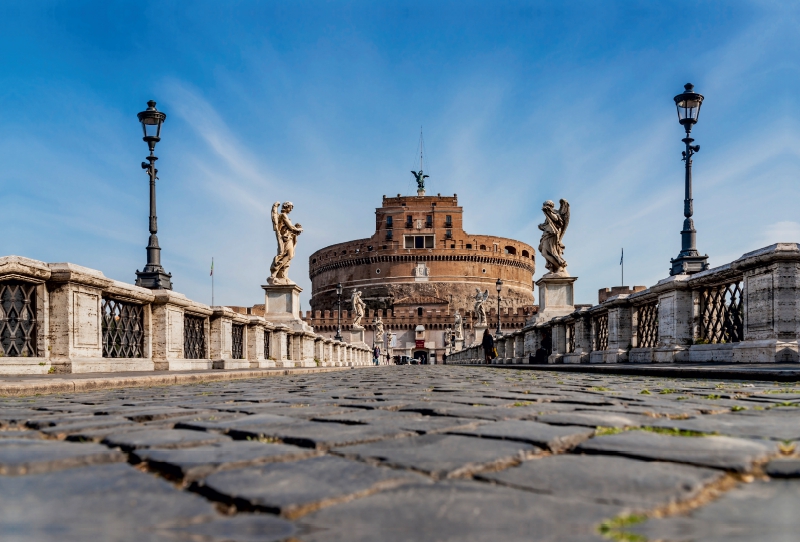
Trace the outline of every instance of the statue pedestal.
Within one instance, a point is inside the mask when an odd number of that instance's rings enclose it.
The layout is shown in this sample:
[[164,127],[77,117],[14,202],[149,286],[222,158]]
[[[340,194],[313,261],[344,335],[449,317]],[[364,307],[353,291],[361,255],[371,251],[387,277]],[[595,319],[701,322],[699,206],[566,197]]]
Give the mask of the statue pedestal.
[[553,274],[555,273],[548,273],[534,283],[538,286],[539,302],[539,310],[530,323],[538,323],[547,321],[554,318],[568,315],[575,311],[574,304],[573,286],[578,277],[572,277],[565,273]]
[[358,326],[353,326],[350,334],[351,338],[350,343],[355,344],[362,344],[366,346],[365,339],[364,341],[365,335],[365,328]]
[[477,325],[473,326],[473,332],[474,332],[472,345],[480,345],[482,341],[484,332],[487,328],[487,324]]
[[265,319],[270,322],[283,324],[289,326],[292,330],[297,331],[313,332],[313,327],[305,323],[300,317],[300,293],[302,290],[297,284],[268,284],[262,286],[265,292]]
[[464,346],[464,340],[463,338],[461,339],[456,339],[455,342],[454,351],[459,352],[457,351],[463,350]]

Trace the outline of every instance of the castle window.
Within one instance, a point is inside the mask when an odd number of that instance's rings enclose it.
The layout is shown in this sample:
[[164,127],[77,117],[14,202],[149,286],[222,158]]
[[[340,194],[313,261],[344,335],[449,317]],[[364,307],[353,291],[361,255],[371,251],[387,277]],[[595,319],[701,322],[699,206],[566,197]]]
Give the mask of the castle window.
[[370,244],[367,248],[368,251],[373,251],[373,246],[371,245]]
[[406,226],[406,228],[412,228],[413,226],[413,218],[411,215],[407,215]]
[[486,245],[480,245],[480,250],[486,250]]
[[504,249],[505,254],[508,255],[516,255],[516,248],[512,246],[506,246]]
[[527,250],[523,250],[522,252],[522,256],[525,257],[529,257],[529,252]]
[[417,316],[421,317],[422,315],[423,317],[423,309],[422,307],[418,307],[417,312]]
[[315,257],[313,260],[312,258],[312,264],[315,264],[317,260],[316,259]]
[[435,248],[434,243],[434,235],[419,235],[415,236],[411,235],[404,236],[404,248],[409,249],[414,249]]
[[393,217],[391,216],[387,216],[386,219],[386,227],[390,229],[393,228]]
[[472,244],[468,243],[465,246],[465,248],[469,250],[472,249]]
[[452,231],[451,229],[447,229],[445,233],[445,238],[448,239],[452,239]]
[[[393,230],[387,230],[386,233],[386,240],[392,240],[393,238]],[[385,249],[385,246],[384,247]]]
[[452,219],[451,215],[446,215],[445,222],[445,227],[449,227],[448,228],[452,227]]
[[432,217],[432,215],[427,215],[426,218],[426,228],[432,228],[433,224]]

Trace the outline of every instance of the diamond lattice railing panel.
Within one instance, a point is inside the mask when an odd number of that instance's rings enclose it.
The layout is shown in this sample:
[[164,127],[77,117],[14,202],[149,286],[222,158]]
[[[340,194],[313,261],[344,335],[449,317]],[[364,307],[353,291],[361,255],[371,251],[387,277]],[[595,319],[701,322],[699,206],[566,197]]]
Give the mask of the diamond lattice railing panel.
[[0,283],[0,355],[11,357],[35,357],[39,355],[36,338],[37,338],[36,285],[20,281],[7,281]]
[[231,332],[232,334],[232,359],[244,359],[243,350],[244,325],[236,324],[232,324]]
[[184,314],[184,359],[206,359],[205,317]]
[[144,306],[110,298],[102,298],[102,323],[103,357],[112,358],[142,358],[144,347],[144,327],[143,322]]
[[594,318],[595,337],[595,350],[599,351],[608,350],[608,314],[606,313]]
[[658,346],[659,334],[658,307],[658,302],[654,302],[638,307],[638,347],[643,348],[652,348]]
[[270,356],[270,332],[266,330],[264,330],[264,358],[269,360]]
[[717,286],[703,289],[700,293],[701,303],[701,339],[713,344],[722,343],[740,342],[743,337],[743,284],[741,280]]

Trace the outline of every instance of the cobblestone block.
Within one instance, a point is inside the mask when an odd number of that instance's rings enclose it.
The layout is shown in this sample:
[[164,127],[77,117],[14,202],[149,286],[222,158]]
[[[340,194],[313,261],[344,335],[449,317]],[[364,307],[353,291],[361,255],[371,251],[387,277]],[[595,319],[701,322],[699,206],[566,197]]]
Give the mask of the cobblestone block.
[[119,462],[127,460],[125,455],[121,453],[96,444],[81,444],[46,440],[24,439],[0,439],[0,475],[18,475],[42,473],[47,471],[99,464]]
[[593,436],[595,430],[582,427],[568,426],[554,426],[532,421],[516,420],[510,420],[485,424],[470,430],[452,430],[448,432],[456,434],[517,441],[530,443],[549,450],[555,453],[560,453],[572,448],[581,442]]
[[111,434],[103,440],[103,444],[113,447],[118,447],[125,451],[129,451],[141,448],[181,448],[204,445],[220,442],[229,441],[228,437],[221,435],[183,429],[140,429],[140,430]]

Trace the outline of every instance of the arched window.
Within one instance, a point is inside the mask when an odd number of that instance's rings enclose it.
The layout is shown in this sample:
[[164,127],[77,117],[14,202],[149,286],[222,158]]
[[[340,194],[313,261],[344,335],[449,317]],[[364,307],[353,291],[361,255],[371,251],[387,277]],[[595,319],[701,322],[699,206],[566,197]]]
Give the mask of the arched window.
[[515,247],[511,246],[505,246],[505,254],[510,255],[516,255],[517,251]]
[[480,250],[486,250],[486,245],[480,245]]
[[423,316],[423,309],[422,307],[418,307],[417,312],[417,314],[419,317]]
[[523,250],[522,252],[522,256],[525,257],[529,257],[529,252],[527,250]]

